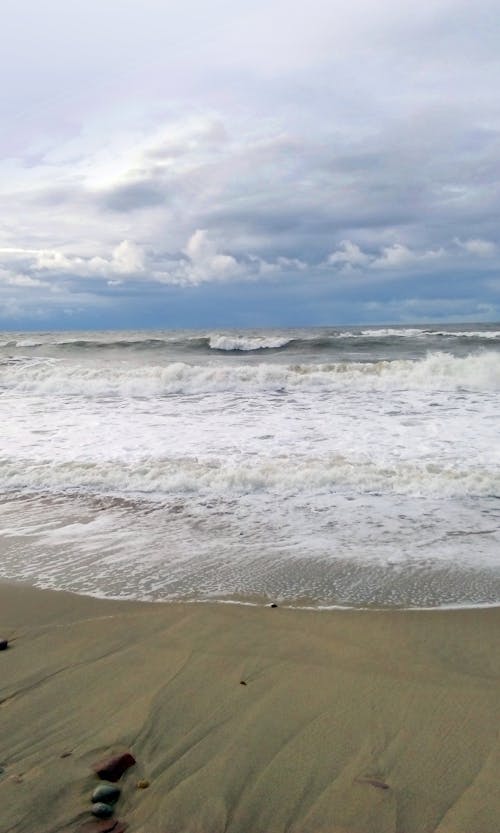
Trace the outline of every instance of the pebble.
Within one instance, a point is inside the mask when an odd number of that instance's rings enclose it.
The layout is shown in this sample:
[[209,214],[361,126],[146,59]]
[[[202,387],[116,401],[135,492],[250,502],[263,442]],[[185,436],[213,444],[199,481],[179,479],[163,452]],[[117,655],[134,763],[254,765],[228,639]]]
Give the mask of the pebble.
[[7,649],[9,644],[8,641],[9,640],[1,639],[0,642],[0,651],[3,651]]
[[114,782],[118,781],[126,770],[135,764],[135,759],[129,751],[103,760],[101,760],[92,767],[100,779]]
[[370,785],[376,788],[384,790],[389,790],[390,786],[385,782],[380,779],[376,778],[368,777],[362,777],[356,779],[358,783],[365,783]]
[[109,784],[110,785],[104,784],[95,788],[90,799],[94,803],[102,802],[111,805],[116,803],[120,797],[121,791],[119,787]]
[[91,811],[93,815],[97,818],[104,819],[108,818],[113,815],[114,809],[111,805],[103,802],[97,802],[99,803],[94,803]]
[[142,779],[137,782],[136,787],[139,789],[145,789],[149,787],[150,785],[150,781],[146,779]]
[[94,820],[85,822],[81,826],[77,828],[77,833],[112,833],[123,833],[128,825],[124,822],[121,822],[115,819],[101,820],[94,819]]

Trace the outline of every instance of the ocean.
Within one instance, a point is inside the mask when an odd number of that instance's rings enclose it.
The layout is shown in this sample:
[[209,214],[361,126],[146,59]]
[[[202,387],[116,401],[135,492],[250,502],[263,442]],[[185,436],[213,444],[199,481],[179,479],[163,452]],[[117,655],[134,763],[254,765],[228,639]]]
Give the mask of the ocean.
[[323,607],[424,607],[495,604],[500,601],[500,325],[441,326],[431,327],[363,327],[238,331],[205,331],[0,333],[0,578],[101,596],[153,600],[221,601]]

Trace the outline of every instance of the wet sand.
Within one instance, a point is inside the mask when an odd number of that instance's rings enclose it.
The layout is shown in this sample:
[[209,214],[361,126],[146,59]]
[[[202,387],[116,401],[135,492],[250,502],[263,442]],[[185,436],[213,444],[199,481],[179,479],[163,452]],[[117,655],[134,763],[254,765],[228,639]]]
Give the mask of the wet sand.
[[[0,657],[0,833],[50,833],[76,830],[89,819],[90,795],[97,782],[91,764],[110,753],[131,749],[138,763],[121,778],[122,794],[116,812],[132,833],[422,833],[498,833],[500,814],[500,609],[460,611],[339,611],[321,612],[222,605],[147,604],[105,601],[5,584],[0,586],[0,637],[13,641]],[[151,782],[147,789],[136,788],[140,778]]]

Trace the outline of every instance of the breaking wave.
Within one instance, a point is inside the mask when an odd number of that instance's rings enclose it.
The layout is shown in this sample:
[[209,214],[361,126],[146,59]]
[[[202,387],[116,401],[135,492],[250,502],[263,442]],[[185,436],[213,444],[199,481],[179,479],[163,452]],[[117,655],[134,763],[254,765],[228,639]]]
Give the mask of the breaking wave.
[[457,358],[446,352],[429,353],[424,359],[363,362],[347,362],[285,365],[260,363],[252,365],[190,364],[183,362],[174,362],[167,365],[143,365],[139,366],[119,364],[108,365],[68,364],[57,359],[27,358],[20,360],[5,360],[0,365],[0,391],[15,391],[37,395],[125,396],[136,397],[181,394],[201,394],[215,392],[284,392],[305,389],[324,391],[351,388],[363,390],[405,389],[454,390],[461,388],[473,390],[500,390],[500,354],[493,352],[483,352]]
[[413,344],[420,349],[428,343],[429,349],[439,349],[439,344],[478,346],[495,346],[500,343],[500,329],[455,328],[393,327],[362,328],[260,331],[184,332],[142,332],[56,333],[19,334],[8,337],[5,333],[0,340],[0,349],[37,351],[46,349],[72,353],[79,350],[128,351],[181,351],[208,354],[212,351],[227,353],[247,353],[262,351],[300,352],[313,350],[328,353],[347,350],[351,344],[356,347],[378,345],[387,349],[396,344]]
[[209,347],[212,349],[226,351],[251,351],[267,349],[279,349],[291,343],[293,339],[284,337],[254,336],[256,337],[241,336],[211,335],[208,340]]
[[500,470],[489,470],[483,465],[471,466],[438,464],[427,461],[396,461],[390,464],[378,464],[373,461],[354,460],[335,453],[318,459],[294,455],[262,459],[252,464],[248,459],[238,464],[216,459],[201,461],[195,458],[166,459],[153,461],[149,458],[132,462],[118,460],[56,463],[52,460],[25,460],[22,466],[7,459],[0,460],[0,487],[2,491],[57,492],[132,495],[157,498],[173,494],[198,494],[212,497],[265,492],[285,494],[301,494],[326,490],[355,491],[364,493],[418,495],[447,497],[500,496]]

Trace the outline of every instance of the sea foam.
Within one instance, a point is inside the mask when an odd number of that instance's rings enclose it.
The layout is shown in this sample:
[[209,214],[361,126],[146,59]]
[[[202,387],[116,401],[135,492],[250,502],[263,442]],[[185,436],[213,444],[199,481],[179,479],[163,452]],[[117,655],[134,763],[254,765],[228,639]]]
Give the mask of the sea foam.
[[379,328],[294,331],[4,334],[0,348],[0,476],[2,543],[1,575],[84,592],[140,598],[232,598],[269,596],[320,603],[444,604],[500,600],[499,542],[500,458],[497,417],[500,410],[500,353],[497,342],[498,327],[476,328]]
[[500,354],[492,352],[475,353],[464,357],[458,357],[442,352],[428,353],[424,359],[365,362],[346,362],[290,365],[261,363],[254,365],[189,364],[184,362],[173,362],[167,365],[98,365],[67,363],[40,359],[14,363],[7,361],[0,365],[0,385],[2,389],[44,395],[89,395],[157,396],[172,394],[197,394],[226,391],[282,391],[298,389],[313,389],[335,390],[341,387],[356,387],[360,389],[392,389],[400,387],[414,387],[420,389],[456,389],[462,387],[475,390],[500,390]]

